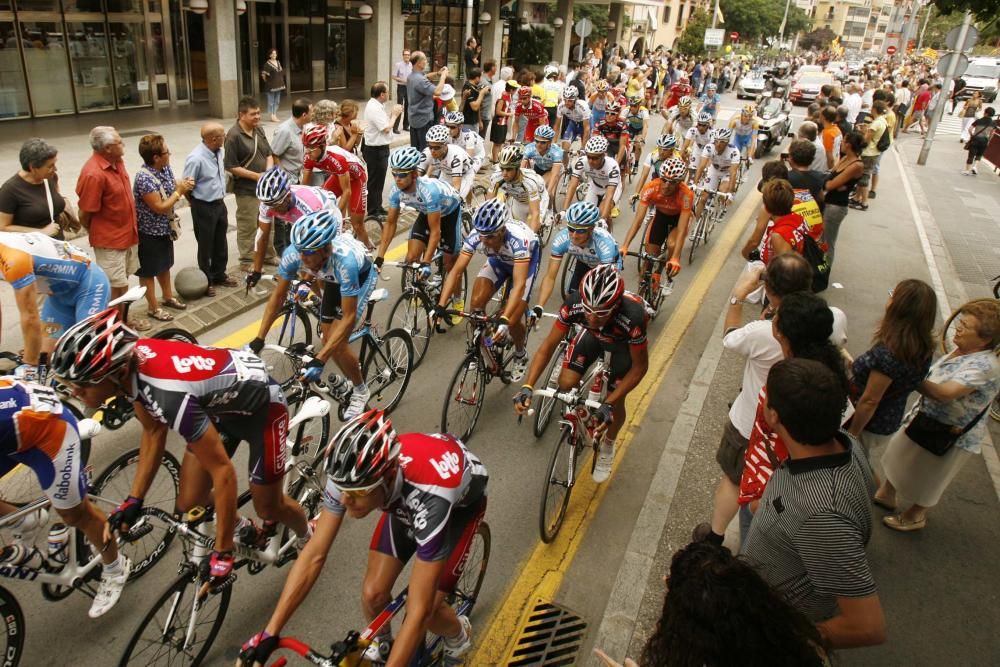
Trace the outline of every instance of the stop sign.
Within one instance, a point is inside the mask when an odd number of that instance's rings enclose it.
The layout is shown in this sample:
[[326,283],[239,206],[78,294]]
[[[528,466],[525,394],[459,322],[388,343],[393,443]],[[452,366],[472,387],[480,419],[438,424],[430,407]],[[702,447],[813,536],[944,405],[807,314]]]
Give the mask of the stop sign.
[[732,31],[729,36],[731,41],[737,41],[739,37],[739,33],[735,31]]
[[891,45],[887,47],[887,51],[888,55],[893,55],[897,52],[897,48],[895,45]]

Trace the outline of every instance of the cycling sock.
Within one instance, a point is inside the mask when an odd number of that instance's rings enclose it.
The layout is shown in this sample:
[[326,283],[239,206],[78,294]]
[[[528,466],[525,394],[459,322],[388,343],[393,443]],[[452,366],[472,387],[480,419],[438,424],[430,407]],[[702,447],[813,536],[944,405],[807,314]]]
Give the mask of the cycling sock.
[[368,391],[366,382],[362,381],[361,383],[352,385],[355,392],[364,392]]
[[524,347],[520,347],[522,348],[515,347],[514,356],[519,359],[524,357],[525,355],[526,357],[526,350]]
[[718,546],[722,546],[724,539],[724,535],[720,535],[715,532],[711,530],[705,538],[705,541]]
[[448,644],[453,646],[463,644],[468,638],[465,628],[464,624],[459,621],[460,631],[457,635],[447,639]]
[[114,562],[103,566],[104,572],[108,574],[116,575],[121,573],[122,569],[122,559],[120,553]]

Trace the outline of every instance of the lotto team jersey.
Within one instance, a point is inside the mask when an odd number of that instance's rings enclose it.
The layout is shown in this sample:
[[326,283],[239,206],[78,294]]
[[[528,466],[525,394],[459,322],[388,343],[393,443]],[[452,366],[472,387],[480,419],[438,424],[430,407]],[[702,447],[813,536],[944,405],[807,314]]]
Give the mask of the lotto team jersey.
[[389,208],[399,209],[403,205],[411,207],[424,214],[439,213],[444,216],[454,212],[461,204],[461,197],[451,184],[435,179],[430,179],[423,177],[417,177],[412,192],[400,190],[394,183],[389,196]]
[[427,173],[430,167],[434,168],[436,178],[440,180],[464,176],[471,173],[471,160],[464,148],[454,144],[448,144],[446,154],[440,159],[434,158],[429,147],[424,150],[419,167],[419,173],[422,175]]
[[322,157],[318,160],[314,160],[308,157],[304,160],[304,168],[308,170],[317,169],[338,176],[347,174],[353,182],[367,177],[366,167],[362,161],[354,154],[338,146],[328,145]]
[[565,118],[566,120],[579,123],[585,119],[589,119],[591,111],[586,101],[577,99],[572,108],[568,107],[564,102],[560,103],[557,109],[557,117]]
[[531,161],[534,168],[542,172],[548,172],[552,167],[554,163],[561,163],[564,155],[562,148],[554,143],[550,143],[548,150],[543,154],[539,152],[536,145],[533,141],[525,147],[524,158]]
[[710,161],[712,168],[721,171],[728,171],[734,164],[738,164],[741,158],[740,151],[737,147],[731,144],[727,144],[721,155],[716,149],[715,142],[709,142],[703,149],[701,157]]
[[[73,414],[63,406],[52,388],[32,383],[28,384],[9,376],[0,378],[0,454],[7,455],[25,452],[33,448],[50,460],[54,459],[61,448],[77,438],[77,422]],[[40,480],[44,488],[50,485],[44,480]]]
[[38,232],[26,233],[0,232],[0,279],[10,283],[15,290],[34,283],[40,292],[48,294],[67,294],[77,289],[88,276],[91,260],[83,250],[67,242],[54,239]]
[[196,441],[203,435],[210,423],[228,417],[248,416],[270,403],[269,376],[261,359],[249,351],[205,347],[175,340],[141,339],[134,346],[138,364],[131,391],[132,400],[138,400],[154,418],[180,434],[188,442]]
[[305,215],[321,210],[338,210],[337,199],[330,196],[329,192],[321,188],[301,185],[292,185],[290,189],[294,200],[293,206],[285,213],[279,213],[269,206],[262,203],[259,209],[259,222],[269,225],[276,218],[292,224]]
[[552,257],[561,257],[567,253],[576,258],[590,268],[603,264],[619,264],[619,250],[617,242],[609,231],[600,227],[594,227],[589,241],[586,246],[581,247],[571,243],[568,229],[564,228],[558,232],[553,240],[550,251]]
[[[399,435],[400,447],[398,472],[383,510],[410,528],[417,545],[417,557],[426,562],[444,559],[448,555],[442,552],[446,547],[447,526],[454,509],[478,504],[486,494],[488,471],[477,457],[466,449],[462,442],[451,434],[432,434],[411,433]],[[328,479],[324,496],[325,510],[342,516],[346,511],[340,500],[340,492],[334,483]]]
[[338,283],[342,295],[357,298],[362,292],[372,265],[366,254],[364,245],[349,235],[340,234],[332,242],[333,250],[325,264],[316,272],[311,271],[301,262],[300,251],[292,244],[283,253],[278,269],[278,275],[288,281],[294,280],[300,271],[327,281],[332,281]]
[[574,290],[561,307],[556,325],[564,332],[568,330],[574,325],[580,325],[604,345],[614,347],[627,346],[645,346],[647,342],[646,330],[647,316],[645,304],[642,299],[627,291],[623,294],[617,310],[600,330],[593,329],[588,326],[580,292]]
[[591,167],[585,155],[581,155],[573,165],[573,173],[581,178],[588,180],[592,188],[596,190],[598,194],[603,194],[609,185],[613,185],[620,190],[621,182],[621,175],[619,166],[616,160],[609,156],[605,156],[602,166],[596,169]]
[[505,231],[504,242],[498,250],[494,250],[488,247],[482,242],[479,232],[475,230],[464,239],[462,252],[469,255],[473,255],[478,251],[485,255],[491,262],[497,261],[509,267],[521,262],[532,262],[532,270],[537,266],[539,251],[538,239],[534,232],[524,223],[513,219],[505,225]]

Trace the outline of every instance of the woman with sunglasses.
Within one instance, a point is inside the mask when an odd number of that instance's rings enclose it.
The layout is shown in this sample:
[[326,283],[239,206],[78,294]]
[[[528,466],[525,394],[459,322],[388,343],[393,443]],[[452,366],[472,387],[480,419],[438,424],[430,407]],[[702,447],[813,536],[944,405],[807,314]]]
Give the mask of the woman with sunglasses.
[[243,645],[238,664],[247,667],[266,663],[279,642],[279,634],[315,584],[346,515],[359,520],[380,509],[382,513],[371,542],[362,593],[362,606],[369,621],[373,620],[392,599],[392,588],[409,559],[417,555],[408,584],[407,612],[397,637],[393,640],[389,623],[366,649],[363,659],[375,663],[408,664],[428,630],[444,639],[444,652],[449,659],[458,659],[472,648],[470,619],[457,615],[446,599],[453,592],[474,535],[485,514],[488,470],[453,434],[397,433],[383,411],[371,410],[346,423],[333,438],[327,453],[328,473],[324,507],[312,537],[292,567],[276,607],[265,629],[252,637]]

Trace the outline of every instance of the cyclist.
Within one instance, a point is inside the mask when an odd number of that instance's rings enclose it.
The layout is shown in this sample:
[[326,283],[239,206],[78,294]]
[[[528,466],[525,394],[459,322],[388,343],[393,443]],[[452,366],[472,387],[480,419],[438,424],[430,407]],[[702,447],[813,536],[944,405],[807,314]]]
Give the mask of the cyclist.
[[578,99],[578,92],[575,86],[568,86],[563,90],[562,101],[557,109],[556,135],[561,138],[564,157],[564,166],[568,159],[570,148],[574,140],[580,139],[583,145],[588,141],[590,134],[590,123],[586,121],[590,116],[590,109],[586,101]]
[[514,109],[514,115],[517,141],[527,143],[533,141],[535,129],[540,126],[548,123],[548,115],[541,101],[532,97],[531,86],[522,86],[517,90],[518,102]]
[[543,105],[548,115],[548,124],[551,126],[555,125],[557,109],[564,89],[566,84],[559,80],[559,68],[555,65],[551,64],[546,66],[543,71],[544,78],[542,82],[543,94]]
[[279,385],[270,378],[261,359],[249,351],[204,347],[177,340],[142,339],[122,322],[119,311],[111,307],[70,327],[58,340],[52,358],[52,372],[74,388],[74,395],[90,408],[98,408],[113,396],[133,401],[135,414],[141,426],[139,463],[129,496],[109,516],[104,540],[112,540],[112,531],[126,531],[140,516],[143,500],[160,464],[169,428],[179,433],[186,442],[176,508],[182,513],[213,498],[216,526],[214,549],[202,564],[216,587],[231,584],[236,516],[237,482],[230,449],[243,439],[250,444],[248,472],[254,509],[266,528],[280,522],[298,534],[301,547],[311,534],[303,508],[283,493],[282,478],[285,473],[285,444],[288,418],[287,407]]
[[593,472],[593,480],[599,483],[608,480],[614,458],[615,438],[626,420],[625,398],[640,382],[648,370],[647,327],[648,318],[645,301],[624,290],[624,280],[613,264],[602,264],[589,271],[582,279],[579,290],[570,294],[561,307],[558,318],[546,338],[538,348],[524,384],[514,399],[514,409],[520,415],[526,413],[530,405],[534,383],[538,381],[558,344],[572,326],[579,325],[580,330],[568,347],[559,380],[560,390],[567,390],[577,385],[589,366],[607,351],[611,353],[610,372],[608,378],[608,394],[595,416],[606,428],[601,441]]
[[435,314],[436,319],[446,318],[445,308],[451,294],[460,283],[466,268],[477,251],[482,252],[487,258],[472,287],[472,312],[483,312],[487,303],[499,289],[509,285],[506,303],[499,318],[500,324],[493,336],[495,342],[501,341],[510,333],[515,348],[510,375],[512,381],[520,381],[528,364],[524,315],[540,262],[540,247],[536,234],[522,222],[512,219],[509,209],[496,198],[483,203],[476,211],[472,221],[474,231],[465,239],[461,253],[445,280]]
[[[696,214],[700,216],[710,193],[718,192],[724,197],[723,207],[727,206],[732,197],[737,181],[737,173],[740,157],[739,150],[730,143],[733,136],[733,130],[728,128],[720,128],[713,131],[712,141],[705,146],[695,177],[695,183],[702,185],[704,189],[699,197]],[[726,181],[724,186],[721,181]]]
[[564,155],[563,149],[554,144],[555,132],[551,126],[542,126],[535,131],[535,140],[524,148],[524,161],[522,166],[532,168],[545,182],[549,200],[554,201],[560,173],[563,165]]
[[463,199],[467,198],[473,184],[476,171],[471,158],[464,148],[450,142],[451,134],[447,126],[438,124],[428,129],[426,136],[427,148],[424,150],[419,168],[421,175],[431,178],[435,178],[448,184],[458,191]]
[[424,154],[414,147],[404,147],[391,152],[389,166],[394,182],[389,198],[389,209],[382,236],[382,240],[373,263],[380,269],[389,246],[394,237],[402,205],[407,205],[417,210],[418,214],[411,228],[408,242],[406,262],[422,262],[424,278],[430,275],[430,264],[437,249],[441,249],[446,270],[453,265],[462,240],[461,223],[461,195],[446,182],[417,175],[417,168]]
[[586,179],[588,186],[585,200],[600,207],[602,218],[610,223],[613,213],[617,214],[617,204],[621,194],[621,173],[618,163],[607,155],[608,143],[604,136],[596,135],[590,138],[584,148],[585,155],[579,157],[571,168],[571,177],[562,209],[566,210],[574,199],[581,179]]
[[594,91],[588,98],[588,104],[591,110],[591,118],[590,127],[592,131],[600,121],[604,120],[607,105],[614,101],[615,97],[611,91],[608,81],[604,79],[599,79],[596,84]]
[[664,127],[663,134],[673,134],[679,144],[683,145],[685,139],[689,130],[696,124],[696,116],[692,110],[692,102],[690,97],[683,97],[675,108],[668,112],[665,110],[661,113],[667,120]]
[[654,179],[659,173],[660,167],[665,160],[679,156],[676,138],[671,134],[664,134],[657,138],[656,146],[647,156],[643,163],[643,167],[636,188],[636,193],[632,197],[633,202],[637,199],[647,181],[648,177],[652,172]]
[[292,244],[282,256],[277,272],[277,285],[266,303],[256,338],[248,346],[257,355],[263,347],[265,337],[280,313],[292,281],[302,272],[323,283],[320,317],[324,344],[302,371],[303,379],[314,381],[319,379],[326,361],[332,358],[353,386],[349,407],[344,411],[347,419],[364,412],[370,393],[362,374],[357,356],[348,344],[348,339],[356,324],[361,321],[369,296],[376,287],[377,274],[362,245],[357,240],[339,232],[342,221],[338,211],[323,211],[307,214],[293,225],[291,238]]
[[717,85],[714,83],[709,83],[706,92],[699,97],[700,107],[699,114],[710,114],[714,120],[717,118],[721,101],[721,96],[717,92]]
[[[646,253],[653,256],[659,256],[665,243],[669,258],[666,264],[668,278],[676,276],[681,270],[680,259],[694,201],[694,194],[684,182],[687,170],[683,160],[674,157],[663,161],[658,172],[659,178],[654,179],[641,190],[640,204],[632,224],[622,245],[622,252],[627,253],[632,241],[640,230],[650,206],[654,207],[655,212],[644,241]],[[653,290],[659,288],[663,266],[658,264],[652,278]],[[644,270],[651,269],[647,261]]]
[[[267,242],[273,220],[277,219],[287,224],[289,228],[301,217],[320,210],[339,210],[336,198],[329,196],[328,191],[321,188],[301,185],[289,185],[286,172],[276,165],[263,174],[257,183],[256,194],[261,203],[259,211],[253,268],[246,278],[246,284],[248,288],[254,287],[260,279]],[[278,251],[283,254],[289,243],[284,243]]]
[[740,151],[741,157],[746,157],[748,164],[752,164],[756,151],[759,123],[756,117],[756,110],[754,104],[747,104],[742,107],[739,117],[734,116],[730,121],[729,128],[733,130],[735,147]]
[[623,160],[630,142],[630,136],[627,130],[627,122],[620,116],[621,108],[616,101],[607,105],[604,119],[595,125],[593,132],[594,136],[602,136],[608,141],[607,155],[615,159],[619,165],[624,164]]
[[[0,477],[4,477],[20,464],[31,468],[55,511],[67,526],[81,530],[100,555],[103,565],[100,586],[89,611],[90,618],[100,617],[116,604],[131,571],[132,564],[126,556],[119,554],[116,540],[104,538],[105,517],[87,497],[88,483],[76,418],[62,405],[54,389],[8,376],[0,379]],[[34,538],[47,524],[48,512],[42,509],[24,517],[13,526],[15,544],[5,545],[0,556],[1,561],[14,566],[24,564],[34,548]],[[0,515],[6,515],[20,509],[0,500]],[[22,559],[18,559],[15,543],[21,547]]]
[[566,212],[565,219],[567,227],[558,232],[552,242],[547,270],[541,284],[538,303],[534,309],[536,316],[541,317],[542,306],[546,303],[554,287],[563,258],[567,253],[576,259],[574,271],[569,281],[567,292],[576,290],[584,274],[592,268],[601,264],[614,264],[621,269],[621,259],[617,243],[612,234],[600,222],[600,211],[596,206],[588,202],[575,202]]
[[549,201],[544,179],[532,170],[522,169],[525,154],[521,144],[508,144],[501,149],[497,166],[491,176],[491,183],[487,193],[487,199],[491,200],[501,194],[514,219],[525,223],[536,234],[543,215],[548,209]]
[[649,117],[649,110],[642,104],[643,98],[638,95],[628,98],[628,108],[624,114],[624,118],[627,125],[627,131],[631,139],[634,141],[638,138],[645,139],[648,126],[646,122]]
[[449,143],[464,149],[472,163],[472,174],[476,173],[482,168],[486,157],[485,144],[479,134],[464,127],[464,114],[460,112],[448,112],[445,116],[445,122],[450,134]]
[[679,104],[686,96],[689,100],[693,93],[693,89],[690,85],[688,77],[682,76],[679,81],[671,86],[669,90],[669,96],[665,105],[665,109],[669,109],[674,106]]
[[398,435],[384,412],[372,410],[347,422],[330,442],[324,506],[313,537],[294,563],[267,627],[244,643],[237,664],[248,667],[265,664],[279,642],[279,634],[316,583],[346,515],[359,520],[380,509],[382,513],[370,542],[366,572],[362,587],[362,605],[368,620],[374,620],[392,599],[392,588],[409,559],[417,555],[409,580],[405,619],[394,641],[388,622],[362,657],[375,664],[408,665],[428,630],[444,638],[446,656],[457,660],[472,648],[471,625],[467,617],[457,615],[446,599],[454,590],[472,542],[486,511],[488,472],[481,461],[450,433],[407,433]]
[[302,183],[311,182],[311,175],[313,168],[331,174],[324,183],[323,188],[332,192],[338,197],[340,210],[343,218],[349,217],[355,238],[362,242],[366,247],[372,247],[364,225],[364,219],[367,209],[367,172],[365,164],[355,154],[335,145],[327,145],[328,131],[326,125],[317,124],[304,131],[302,135],[303,144],[306,150]]
[[[52,350],[56,340],[65,328],[105,308],[110,294],[110,284],[103,270],[80,248],[37,232],[23,233],[0,232],[0,279],[9,283],[13,289],[19,316],[24,348],[21,365],[15,371],[15,375],[26,380],[37,380],[37,368],[40,352]],[[39,294],[48,295],[39,312]]]
[[693,175],[701,163],[701,159],[703,150],[712,140],[712,127],[713,119],[707,114],[699,114],[696,125],[689,130],[686,135],[682,150],[683,155],[688,158],[690,171]]

